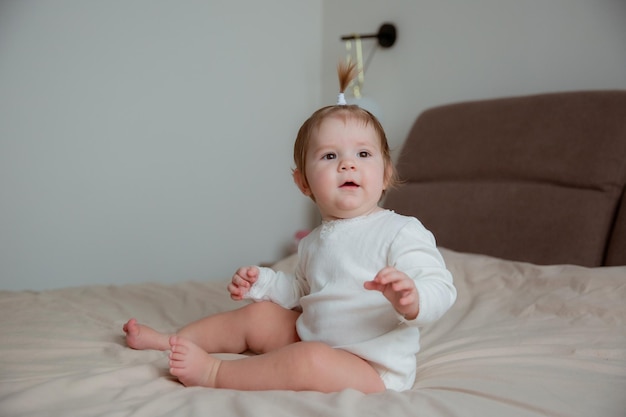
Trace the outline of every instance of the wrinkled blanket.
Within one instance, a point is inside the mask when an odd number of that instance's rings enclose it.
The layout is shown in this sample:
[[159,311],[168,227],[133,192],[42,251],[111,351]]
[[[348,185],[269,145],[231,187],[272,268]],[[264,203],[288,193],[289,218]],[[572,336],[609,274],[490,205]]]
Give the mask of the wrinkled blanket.
[[[512,417],[519,416],[626,417],[626,267],[594,268],[561,265],[543,266],[506,261],[479,255],[457,253],[443,249],[444,257],[454,276],[459,295],[456,304],[440,321],[422,330],[422,349],[417,356],[417,380],[412,390],[401,393],[390,391],[368,396],[352,390],[331,394],[280,391],[250,392],[184,387],[167,372],[167,352],[135,351],[126,347],[121,326],[131,317],[164,331],[173,331],[191,321],[216,312],[236,308],[242,304],[229,300],[225,281],[187,282],[169,285],[150,283],[122,286],[94,286],[35,292],[0,291],[0,416],[251,416],[421,416],[438,417],[451,416]],[[282,269],[293,268],[293,257],[275,266]]]

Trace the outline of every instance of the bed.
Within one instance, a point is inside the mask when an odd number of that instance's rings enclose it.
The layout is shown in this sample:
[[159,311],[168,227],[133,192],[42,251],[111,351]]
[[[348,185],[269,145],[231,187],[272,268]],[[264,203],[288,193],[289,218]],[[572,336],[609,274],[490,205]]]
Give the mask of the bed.
[[[226,289],[227,277],[168,285],[149,283],[119,286],[89,286],[43,291],[0,291],[0,416],[7,416],[368,416],[535,416],[626,417],[626,175],[626,91],[585,91],[482,100],[438,106],[419,114],[401,152],[397,165],[404,184],[388,193],[384,202],[388,208],[420,218],[434,233],[458,291],[458,301],[440,321],[423,329],[415,386],[410,391],[366,395],[351,390],[330,394],[282,391],[250,392],[184,387],[168,374],[166,352],[138,351],[126,348],[121,325],[131,316],[160,329],[172,331],[197,318],[242,305],[229,299]],[[276,269],[293,270],[296,260],[293,255],[273,265]]]

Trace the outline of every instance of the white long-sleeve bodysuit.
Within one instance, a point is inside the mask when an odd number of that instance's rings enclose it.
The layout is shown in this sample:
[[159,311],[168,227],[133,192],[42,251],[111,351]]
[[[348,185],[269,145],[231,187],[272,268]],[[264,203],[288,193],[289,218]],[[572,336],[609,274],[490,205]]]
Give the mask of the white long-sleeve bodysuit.
[[[298,251],[298,261],[295,277],[263,267],[258,279],[246,296],[255,300],[270,300],[286,308],[300,307],[303,311],[296,324],[299,337],[304,341],[319,341],[350,352],[368,361],[379,373],[387,389],[401,391],[411,388],[415,380],[416,360],[415,355],[419,350],[419,326],[437,320],[451,307],[457,297],[452,278],[436,246],[433,236],[416,218],[402,216],[386,209],[370,215],[351,219],[324,222],[301,241]],[[414,280],[419,296],[419,313],[416,319],[409,321],[400,316],[381,292],[364,289],[364,282],[372,280],[378,272],[386,266],[391,266],[405,273]]]

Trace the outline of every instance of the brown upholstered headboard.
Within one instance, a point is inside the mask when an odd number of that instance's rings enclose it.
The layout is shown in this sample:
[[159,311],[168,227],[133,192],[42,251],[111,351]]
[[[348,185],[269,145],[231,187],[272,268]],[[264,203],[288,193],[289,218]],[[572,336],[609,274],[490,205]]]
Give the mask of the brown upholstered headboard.
[[452,104],[429,109],[418,117],[404,145],[397,166],[404,184],[388,193],[384,206],[399,212],[417,217],[433,232],[440,246],[459,251],[486,254],[503,258],[543,264],[569,263],[590,266],[626,264],[626,91],[588,91],[582,92],[555,93]]

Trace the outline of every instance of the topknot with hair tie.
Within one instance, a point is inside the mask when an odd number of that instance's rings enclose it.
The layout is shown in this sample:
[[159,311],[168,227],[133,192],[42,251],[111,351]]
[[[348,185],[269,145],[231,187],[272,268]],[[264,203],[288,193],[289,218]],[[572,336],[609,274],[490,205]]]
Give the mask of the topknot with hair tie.
[[355,72],[356,64],[349,62],[344,63],[340,62],[337,67],[337,71],[339,82],[340,87],[339,92],[337,99],[337,105],[347,105],[344,92],[347,88],[355,76]]

